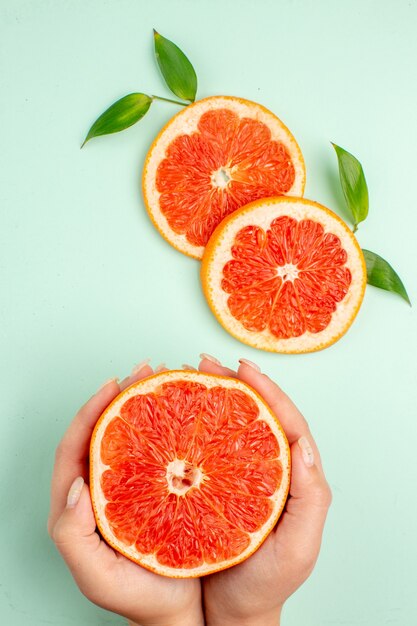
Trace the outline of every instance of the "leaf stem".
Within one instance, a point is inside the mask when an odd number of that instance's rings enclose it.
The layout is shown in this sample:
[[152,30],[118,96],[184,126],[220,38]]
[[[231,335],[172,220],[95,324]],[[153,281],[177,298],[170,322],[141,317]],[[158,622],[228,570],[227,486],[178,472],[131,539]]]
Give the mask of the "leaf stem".
[[358,229],[358,225],[359,224],[355,223],[353,229],[353,231],[351,232],[356,233]]
[[188,106],[189,103],[186,103],[162,97],[155,95],[151,95],[152,99],[155,99],[183,106]]

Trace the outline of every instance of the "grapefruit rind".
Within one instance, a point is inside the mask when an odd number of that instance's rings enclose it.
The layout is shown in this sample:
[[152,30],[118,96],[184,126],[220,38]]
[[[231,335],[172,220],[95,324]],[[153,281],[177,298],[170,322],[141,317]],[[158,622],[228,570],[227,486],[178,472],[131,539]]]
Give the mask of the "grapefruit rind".
[[[101,534],[107,543],[130,560],[155,573],[172,578],[192,578],[207,575],[235,565],[243,561],[256,551],[265,540],[276,524],[284,508],[289,491],[291,470],[290,449],[286,436],[276,416],[258,393],[248,385],[236,379],[193,371],[172,370],[153,375],[134,384],[118,395],[106,409],[97,422],[92,435],[90,446],[90,493],[96,522]],[[140,393],[151,393],[161,385],[175,380],[196,381],[210,388],[220,385],[226,388],[239,389],[255,401],[259,409],[258,420],[265,420],[278,440],[280,452],[279,460],[282,466],[282,478],[279,488],[270,498],[273,503],[273,510],[269,518],[259,530],[249,534],[251,539],[247,548],[237,557],[214,564],[207,564],[193,568],[173,568],[160,564],[154,555],[143,555],[133,546],[122,545],[120,541],[114,534],[104,513],[107,501],[102,491],[100,477],[109,467],[102,462],[100,455],[100,443],[109,422],[117,416],[122,405],[130,398]]]
[[295,177],[293,185],[286,195],[297,196],[303,196],[306,176],[304,160],[300,149],[295,139],[289,130],[276,115],[260,104],[244,99],[231,96],[212,96],[198,101],[188,106],[172,118],[162,129],[153,142],[146,157],[142,178],[142,187],[144,202],[150,218],[156,228],[165,239],[169,243],[179,251],[192,258],[201,259],[204,251],[204,246],[196,246],[189,242],[184,234],[175,233],[171,228],[166,218],[161,211],[159,205],[160,192],[156,189],[156,171],[159,165],[164,158],[168,146],[178,135],[196,133],[199,120],[202,114],[211,110],[226,108],[234,112],[240,117],[247,117],[262,122],[267,125],[271,133],[271,140],[279,141],[285,146],[291,157],[295,171]]
[[[319,203],[302,198],[282,196],[263,199],[247,204],[224,219],[216,228],[206,246],[201,266],[201,281],[204,294],[213,313],[219,322],[233,337],[250,346],[267,351],[281,353],[304,353],[322,350],[337,341],[347,331],[357,314],[364,296],[366,285],[366,266],[362,251],[354,235],[342,219],[330,210]],[[319,333],[305,332],[302,336],[280,339],[273,335],[269,329],[254,332],[246,329],[230,312],[227,302],[229,295],[222,288],[223,268],[232,258],[231,249],[236,234],[243,228],[250,225],[256,225],[267,230],[275,218],[286,215],[298,220],[307,219],[320,222],[324,228],[338,236],[348,256],[346,264],[352,275],[351,285],[345,298],[339,303],[328,326]]]

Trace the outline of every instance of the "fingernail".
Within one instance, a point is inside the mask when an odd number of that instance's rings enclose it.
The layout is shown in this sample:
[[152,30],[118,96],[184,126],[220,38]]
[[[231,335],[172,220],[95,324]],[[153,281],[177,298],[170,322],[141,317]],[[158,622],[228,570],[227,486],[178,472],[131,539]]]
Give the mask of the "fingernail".
[[249,360],[242,358],[240,360],[239,358],[239,363],[242,364],[246,365],[251,368],[258,372],[261,372],[261,368],[256,364]]
[[165,363],[160,363],[154,370],[154,372],[157,373],[161,372],[167,369]]
[[131,374],[132,375],[134,375],[140,372],[144,367],[150,363],[151,359],[150,358],[146,358],[148,359],[145,359],[133,367]]
[[186,370],[197,371],[195,367],[191,365],[187,364],[182,364],[182,369]]
[[84,483],[83,477],[79,476],[73,482],[69,490],[67,498],[67,508],[74,508],[77,504],[80,498],[81,493]]
[[98,392],[106,386],[112,382],[116,382],[117,383],[119,382],[119,378],[115,377],[109,379],[101,385],[97,391]]
[[221,365],[221,362],[217,359],[214,357],[210,355],[205,353],[201,353],[200,356],[201,359],[206,359],[218,365]]
[[298,444],[300,448],[302,453],[302,457],[304,462],[307,467],[312,467],[314,464],[314,453],[312,448],[308,440],[304,435],[298,440]]

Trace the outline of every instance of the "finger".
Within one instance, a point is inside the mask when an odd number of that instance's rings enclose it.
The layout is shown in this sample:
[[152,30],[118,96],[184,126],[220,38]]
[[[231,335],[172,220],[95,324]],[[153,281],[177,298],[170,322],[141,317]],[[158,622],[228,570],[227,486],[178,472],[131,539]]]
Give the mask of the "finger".
[[113,550],[106,545],[95,531],[96,525],[88,487],[85,485],[82,477],[78,477],[72,484],[67,497],[66,506],[54,525],[52,532],[52,537],[58,549],[68,566],[79,587],[88,595],[89,588],[92,584],[97,586],[101,585],[98,579],[101,572],[112,565],[117,559]]
[[145,359],[134,367],[130,375],[123,379],[120,383],[120,390],[122,391],[131,385],[146,377],[150,376],[154,373],[153,369],[149,365],[150,359]]
[[229,368],[223,366],[219,360],[212,356],[205,353],[202,353],[200,356],[201,360],[199,366],[199,370],[205,373],[219,375],[223,376],[236,377],[236,372]]
[[165,363],[161,363],[154,369],[155,373],[159,373],[169,371],[169,367],[168,369]]
[[308,575],[312,569],[319,553],[324,526],[329,507],[331,503],[331,492],[324,475],[316,463],[311,443],[305,436],[291,446],[292,464],[292,474],[289,499],[285,511],[278,524],[275,534],[276,547],[281,558],[287,559]]
[[308,437],[311,443],[315,456],[317,466],[322,472],[322,464],[320,454],[309,428],[308,424],[303,416],[291,400],[277,384],[271,380],[268,376],[261,373],[258,366],[250,361],[241,358],[238,373],[239,378],[254,388],[265,400],[276,415],[284,430],[290,445],[304,435]]
[[66,496],[74,476],[80,475],[87,479],[87,464],[91,434],[98,419],[104,410],[120,391],[118,383],[113,379],[104,385],[78,412],[57,448],[51,486],[51,504],[48,525],[49,531],[65,507]]

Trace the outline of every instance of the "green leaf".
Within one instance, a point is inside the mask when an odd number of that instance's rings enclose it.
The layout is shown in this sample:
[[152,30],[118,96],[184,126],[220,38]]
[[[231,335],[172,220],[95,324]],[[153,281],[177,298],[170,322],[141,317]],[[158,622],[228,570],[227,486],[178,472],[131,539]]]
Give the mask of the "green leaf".
[[94,123],[91,127],[81,147],[92,138],[121,131],[131,126],[141,119],[147,112],[152,102],[152,98],[146,94],[140,93],[132,93],[121,98],[108,108]]
[[337,155],[339,168],[339,172],[342,189],[349,209],[352,215],[354,224],[354,233],[359,223],[366,219],[368,214],[369,204],[368,189],[361,163],[351,154],[336,144],[332,143]]
[[364,249],[362,251],[364,255],[367,269],[367,283],[381,289],[397,293],[399,295],[411,305],[410,299],[404,286],[399,276],[387,261],[377,254],[368,250]]
[[194,69],[190,61],[180,49],[172,42],[164,37],[154,30],[154,41],[156,58],[164,79],[171,91],[178,97],[182,99],[194,102],[197,90],[197,77]]

